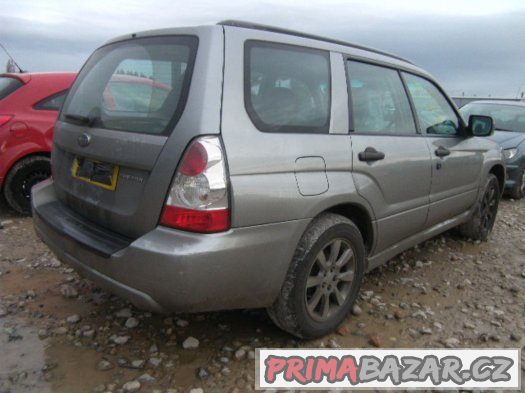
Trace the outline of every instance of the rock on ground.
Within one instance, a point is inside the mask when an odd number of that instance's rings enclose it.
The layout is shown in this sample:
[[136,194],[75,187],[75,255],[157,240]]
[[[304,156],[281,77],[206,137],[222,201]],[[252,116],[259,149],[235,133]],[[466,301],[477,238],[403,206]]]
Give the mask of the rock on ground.
[[139,390],[140,390],[141,386],[140,382],[135,380],[136,381],[131,381],[124,384],[123,387],[122,386],[124,392],[128,393],[135,392]]
[[199,347],[199,340],[195,338],[190,336],[191,337],[186,338],[183,343],[182,345],[184,349],[195,349]]

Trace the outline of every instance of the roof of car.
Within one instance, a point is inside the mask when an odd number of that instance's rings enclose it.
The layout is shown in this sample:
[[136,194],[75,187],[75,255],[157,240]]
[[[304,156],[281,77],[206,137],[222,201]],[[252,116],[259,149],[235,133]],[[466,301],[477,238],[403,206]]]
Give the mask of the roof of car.
[[119,36],[109,40],[103,46],[131,39],[156,36],[187,34],[193,34],[199,31],[212,30],[215,28],[232,28],[249,29],[269,33],[280,34],[319,42],[319,47],[323,47],[328,50],[342,51],[346,48],[357,51],[356,56],[366,56],[375,57],[375,60],[383,61],[415,71],[430,76],[427,72],[421,69],[405,58],[377,49],[344,41],[277,27],[249,22],[234,20],[225,20],[213,25],[191,26],[168,28],[159,29],[135,32]]
[[509,100],[511,99],[507,100],[479,100],[470,102],[464,106],[471,104],[489,104],[493,105],[512,106],[525,107],[525,101]]
[[219,25],[245,28],[250,29],[266,31],[277,33],[290,35],[327,42],[354,48],[364,50],[389,57],[406,62],[410,64],[414,64],[412,62],[404,58],[381,50],[336,39],[315,35],[293,30],[267,25],[243,21],[237,20],[225,20],[217,23]]

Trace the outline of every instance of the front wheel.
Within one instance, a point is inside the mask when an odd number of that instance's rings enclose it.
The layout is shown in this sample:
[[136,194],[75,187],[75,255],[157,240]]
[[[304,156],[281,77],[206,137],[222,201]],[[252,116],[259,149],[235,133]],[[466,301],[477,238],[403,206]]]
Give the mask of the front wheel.
[[11,168],[5,180],[4,187],[4,196],[10,207],[21,214],[30,215],[31,211],[30,200],[31,202],[31,190],[34,185],[48,178],[51,174],[50,159],[45,156],[30,156],[19,161]]
[[474,209],[474,211],[470,219],[459,227],[460,233],[465,237],[474,240],[486,241],[491,232],[495,222],[501,193],[498,181],[495,175],[489,174],[484,186],[484,190]]
[[365,260],[365,246],[360,232],[353,222],[340,215],[328,213],[317,217],[308,228],[300,241],[289,269],[279,297],[268,310],[271,319],[282,329],[300,338],[314,338],[326,335],[336,329],[348,314],[358,294],[364,274]]

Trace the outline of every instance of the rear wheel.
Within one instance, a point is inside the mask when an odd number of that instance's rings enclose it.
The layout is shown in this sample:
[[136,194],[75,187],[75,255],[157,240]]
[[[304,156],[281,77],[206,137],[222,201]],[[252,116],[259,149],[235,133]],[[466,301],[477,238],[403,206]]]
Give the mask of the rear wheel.
[[515,184],[509,191],[509,195],[514,199],[518,200],[524,197],[525,195],[525,165],[523,165],[520,169],[516,179],[516,183]]
[[477,240],[486,241],[492,230],[497,214],[500,197],[500,190],[498,180],[495,175],[491,174],[490,173],[485,183],[484,191],[481,196],[469,221],[459,227],[459,230],[462,235],[473,240]]
[[342,322],[349,312],[357,296],[363,278],[365,262],[365,248],[361,234],[355,224],[344,217],[333,214],[323,214],[314,220],[301,239],[288,272],[279,297],[268,310],[268,314],[281,329],[301,338],[313,338],[323,336],[331,332]]
[[11,169],[6,177],[3,190],[5,198],[10,207],[21,214],[30,215],[31,211],[30,200],[31,202],[31,190],[34,185],[48,178],[51,174],[50,163],[50,159],[45,156],[31,156],[18,161]]

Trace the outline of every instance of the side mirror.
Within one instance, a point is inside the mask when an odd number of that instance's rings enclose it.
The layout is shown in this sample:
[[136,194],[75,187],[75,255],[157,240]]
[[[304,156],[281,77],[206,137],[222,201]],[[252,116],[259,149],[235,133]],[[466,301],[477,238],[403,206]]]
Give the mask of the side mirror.
[[487,137],[492,135],[494,130],[494,122],[492,117],[479,115],[470,115],[467,130],[468,134],[471,136]]

